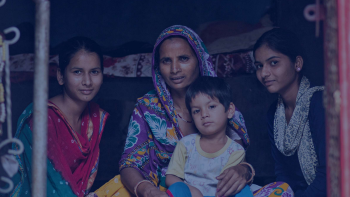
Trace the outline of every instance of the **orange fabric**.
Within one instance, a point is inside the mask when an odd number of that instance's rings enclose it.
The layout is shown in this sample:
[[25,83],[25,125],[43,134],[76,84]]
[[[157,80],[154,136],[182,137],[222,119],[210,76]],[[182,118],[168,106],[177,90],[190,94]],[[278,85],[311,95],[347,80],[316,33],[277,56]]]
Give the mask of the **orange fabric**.
[[98,197],[112,197],[117,196],[126,197],[130,197],[132,196],[130,192],[125,188],[121,181],[120,176],[121,175],[117,175],[104,185],[94,192]]

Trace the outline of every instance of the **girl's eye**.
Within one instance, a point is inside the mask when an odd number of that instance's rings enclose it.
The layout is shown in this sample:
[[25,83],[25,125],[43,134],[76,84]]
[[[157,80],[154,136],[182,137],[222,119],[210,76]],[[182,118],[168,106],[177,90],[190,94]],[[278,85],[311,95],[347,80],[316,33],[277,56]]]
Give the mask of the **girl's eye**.
[[192,113],[195,114],[199,113],[199,110],[193,110]]
[[260,69],[264,66],[261,64],[255,64],[255,65],[257,69]]
[[273,61],[272,60],[271,65],[275,65],[279,62],[277,61]]
[[180,56],[179,60],[180,58],[180,62],[181,61],[185,62],[189,60],[189,57],[184,56]]

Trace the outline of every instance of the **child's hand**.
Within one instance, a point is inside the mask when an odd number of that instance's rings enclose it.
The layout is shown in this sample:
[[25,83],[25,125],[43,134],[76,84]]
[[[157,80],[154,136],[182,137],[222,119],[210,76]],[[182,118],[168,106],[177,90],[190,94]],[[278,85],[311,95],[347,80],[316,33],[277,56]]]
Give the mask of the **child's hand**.
[[246,185],[247,184],[246,175],[248,172],[247,168],[241,165],[237,165],[229,168],[225,170],[217,177],[216,177],[219,181],[218,183],[216,196],[220,197],[223,196],[229,196],[234,195],[241,191]]

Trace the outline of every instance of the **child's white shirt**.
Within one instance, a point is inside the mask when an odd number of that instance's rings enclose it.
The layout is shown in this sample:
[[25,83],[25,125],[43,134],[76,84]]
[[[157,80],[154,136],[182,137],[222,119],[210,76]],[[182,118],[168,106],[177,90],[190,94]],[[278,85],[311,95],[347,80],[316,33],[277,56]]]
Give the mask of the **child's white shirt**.
[[172,174],[182,179],[190,185],[195,187],[201,191],[204,196],[215,196],[218,180],[215,178],[220,175],[224,170],[240,163],[244,160],[245,154],[244,148],[239,144],[228,137],[227,141],[223,148],[214,153],[210,153],[204,152],[200,146],[200,134],[191,134],[181,139],[178,143],[175,149],[168,167],[166,174]]

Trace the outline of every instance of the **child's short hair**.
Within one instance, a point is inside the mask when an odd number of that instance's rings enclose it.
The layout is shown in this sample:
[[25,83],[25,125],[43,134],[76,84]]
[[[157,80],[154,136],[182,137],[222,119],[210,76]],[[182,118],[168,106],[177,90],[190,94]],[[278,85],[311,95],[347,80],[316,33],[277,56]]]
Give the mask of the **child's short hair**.
[[191,84],[186,93],[186,99],[185,97],[186,106],[190,113],[191,115],[191,109],[190,104],[195,97],[199,94],[205,94],[211,97],[212,99],[217,98],[221,104],[225,107],[225,111],[227,111],[233,99],[232,98],[231,89],[229,85],[222,79],[217,77],[201,76],[200,76]]

